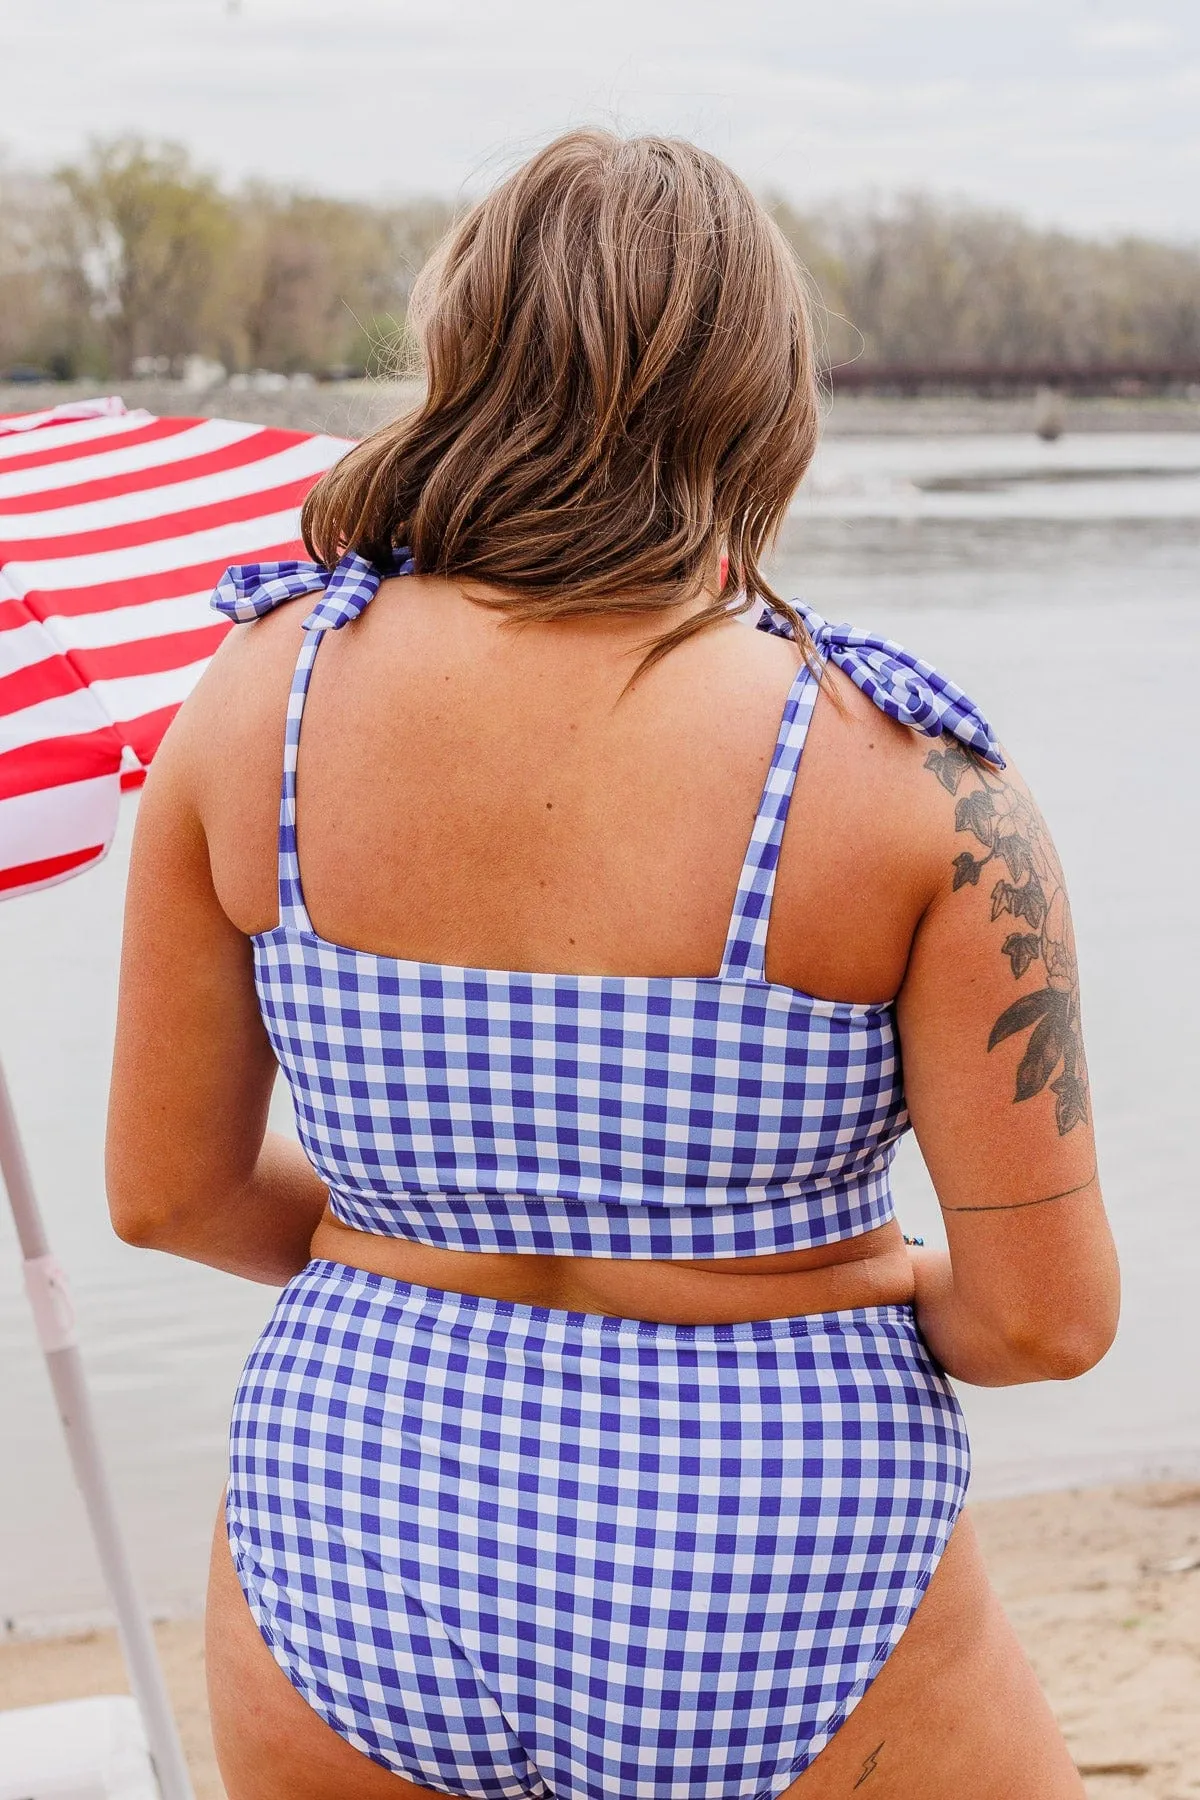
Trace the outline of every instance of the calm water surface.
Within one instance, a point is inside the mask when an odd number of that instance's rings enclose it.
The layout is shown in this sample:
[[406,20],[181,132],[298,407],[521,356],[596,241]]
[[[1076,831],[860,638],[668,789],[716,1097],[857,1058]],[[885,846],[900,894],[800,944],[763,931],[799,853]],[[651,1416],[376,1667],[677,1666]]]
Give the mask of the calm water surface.
[[[1200,874],[1195,794],[1200,685],[1200,436],[1071,438],[1049,448],[1015,437],[830,441],[788,528],[776,569],[782,591],[802,595],[827,617],[884,630],[940,665],[978,698],[1037,791],[1055,832],[1073,889],[1102,1172],[1124,1264],[1126,1298],[1121,1338],[1103,1367],[1073,1385],[962,1394],[974,1436],[978,1495],[1162,1473],[1200,1474],[1200,1396],[1195,1319],[1200,1260],[1193,1136],[1200,1079],[1199,968],[1194,898]],[[144,1583],[157,1609],[190,1611],[200,1602],[207,1538],[222,1483],[226,1414],[242,1358],[273,1300],[270,1291],[119,1245],[108,1232],[101,1190],[101,1144],[130,815],[108,864],[72,884],[0,907],[0,1042],[55,1247],[73,1277],[96,1401]],[[103,1595],[21,1292],[14,1234],[0,1207],[0,1615],[25,1625],[102,1611]],[[898,1160],[898,1198],[905,1227],[938,1238],[937,1208],[911,1142]]]

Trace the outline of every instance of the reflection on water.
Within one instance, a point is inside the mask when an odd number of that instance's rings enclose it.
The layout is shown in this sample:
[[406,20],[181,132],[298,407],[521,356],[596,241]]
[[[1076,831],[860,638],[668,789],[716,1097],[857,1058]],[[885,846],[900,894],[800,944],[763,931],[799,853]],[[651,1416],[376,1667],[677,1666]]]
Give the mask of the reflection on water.
[[1189,466],[1172,469],[1156,469],[1152,466],[1093,469],[1062,467],[1053,470],[1035,469],[1002,469],[989,474],[960,474],[927,476],[917,479],[914,484],[923,492],[1000,493],[1021,485],[1056,485],[1105,482],[1161,481],[1172,479],[1194,479],[1200,476],[1200,466]]
[[[964,1395],[975,1441],[978,1492],[1172,1470],[1200,1473],[1200,1397],[1188,1318],[1200,1270],[1190,1138],[1200,1074],[1194,901],[1200,851],[1179,815],[1196,757],[1195,696],[1200,689],[1200,489],[1196,438],[1064,440],[1053,447],[1017,439],[834,440],[821,455],[812,499],[799,503],[785,531],[774,573],[781,592],[801,595],[827,617],[882,629],[938,663],[978,698],[1037,791],[1058,840],[1074,894],[1102,1172],[1124,1260],[1126,1297],[1123,1334],[1106,1364],[1077,1384]],[[226,1411],[243,1354],[272,1300],[269,1291],[115,1244],[104,1220],[99,1162],[128,824],[109,864],[62,888],[0,907],[0,1039],[57,1251],[72,1272],[106,1439],[148,1591],[166,1609],[195,1607],[221,1478]],[[20,1291],[12,1230],[0,1216],[0,1445],[0,1616],[81,1615],[104,1603]],[[937,1210],[912,1145],[903,1151],[897,1181],[905,1224],[936,1238]],[[1002,487],[929,487],[929,482],[989,481],[1008,470]],[[1056,479],[1079,467],[1104,479]]]
[[1089,611],[1177,600],[1185,605],[1196,598],[1197,558],[1200,554],[1200,505],[1195,518],[1162,520],[979,519],[965,522],[934,518],[792,516],[785,525],[772,573],[777,590],[786,596],[798,593],[829,615],[873,623],[879,605],[899,604],[912,612],[939,608],[962,609],[973,615],[984,608],[1076,613],[1082,626]]
[[1196,517],[1200,512],[1200,438],[1190,435],[1113,435],[1064,438],[1055,443],[1001,436],[964,436],[953,439],[829,439],[822,447],[794,510],[801,517],[901,517],[967,520],[1037,518],[1090,520]]

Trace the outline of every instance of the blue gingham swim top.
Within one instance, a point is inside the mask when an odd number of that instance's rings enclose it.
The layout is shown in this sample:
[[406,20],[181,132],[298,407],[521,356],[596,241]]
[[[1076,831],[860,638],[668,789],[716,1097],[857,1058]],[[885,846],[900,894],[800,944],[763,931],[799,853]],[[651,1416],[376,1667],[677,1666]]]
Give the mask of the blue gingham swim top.
[[[307,619],[289,701],[279,829],[279,925],[253,937],[257,990],[266,1027],[292,1093],[302,1145],[329,1190],[332,1214],[349,1227],[463,1251],[693,1259],[758,1255],[817,1247],[865,1233],[892,1218],[889,1166],[907,1122],[893,1005],[828,1002],[767,980],[764,959],[779,845],[819,683],[803,663],[790,691],[740,877],[720,971],[713,977],[635,977],[487,970],[379,956],[320,938],[306,911],[296,847],[296,764],[305,697],[322,634],[358,618],[387,575],[413,571],[404,553],[384,572],[350,553],[331,571],[313,563],[276,562],[229,569],[213,601],[226,616],[246,622],[301,594],[321,594]],[[885,713],[933,737],[946,732],[995,763],[1002,760],[988,723],[958,687],[890,641],[826,624],[811,608],[798,608],[820,656],[836,663]],[[766,614],[759,625],[786,634],[788,628]]]

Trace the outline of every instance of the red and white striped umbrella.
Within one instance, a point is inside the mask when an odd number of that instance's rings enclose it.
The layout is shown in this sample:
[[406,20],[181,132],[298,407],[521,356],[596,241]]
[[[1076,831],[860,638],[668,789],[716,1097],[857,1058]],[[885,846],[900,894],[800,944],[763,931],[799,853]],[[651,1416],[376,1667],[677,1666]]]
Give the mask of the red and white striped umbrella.
[[121,786],[139,783],[170,721],[230,626],[208,609],[210,592],[228,563],[303,556],[298,540],[298,507],[314,482],[348,447],[346,440],[218,419],[160,418],[110,398],[0,419],[0,897],[60,881],[103,857],[114,835]]
[[[59,407],[44,413],[0,417],[0,899],[65,879],[103,857],[115,832],[121,787],[139,783],[168,725],[229,626],[208,609],[209,596],[224,568],[232,561],[286,559],[298,554],[298,508],[314,481],[348,447],[344,440],[221,420],[160,419],[112,398]],[[64,1274],[50,1250],[5,1079],[0,1066],[0,1177],[16,1221],[29,1297],[75,1472],[87,1508],[164,1800],[194,1800],[145,1606],[141,1600],[101,1450]]]

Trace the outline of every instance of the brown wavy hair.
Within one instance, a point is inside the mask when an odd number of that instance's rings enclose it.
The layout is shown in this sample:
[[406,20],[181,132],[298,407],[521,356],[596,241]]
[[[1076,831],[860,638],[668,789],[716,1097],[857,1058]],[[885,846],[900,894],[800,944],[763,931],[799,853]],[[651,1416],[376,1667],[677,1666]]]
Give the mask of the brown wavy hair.
[[424,402],[351,450],[312,490],[303,509],[303,534],[311,556],[330,566],[348,549],[384,565],[398,545],[409,546],[418,571],[486,585],[497,592],[470,596],[525,622],[613,611],[646,613],[709,596],[707,603],[653,643],[638,674],[684,638],[761,597],[790,619],[802,645],[808,641],[792,610],[771,590],[760,567],[817,445],[819,389],[805,278],[783,236],[743,182],[722,162],[684,140],[577,130],[549,144],[464,215],[417,278],[408,320],[422,351],[428,381]]

